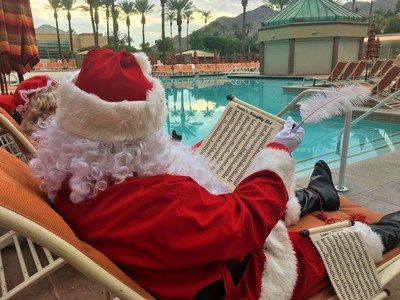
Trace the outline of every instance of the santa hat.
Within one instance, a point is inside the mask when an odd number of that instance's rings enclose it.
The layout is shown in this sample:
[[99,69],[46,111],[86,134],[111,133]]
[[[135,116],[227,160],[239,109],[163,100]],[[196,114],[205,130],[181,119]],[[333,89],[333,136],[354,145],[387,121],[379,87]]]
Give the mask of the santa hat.
[[14,94],[13,103],[19,113],[25,112],[28,107],[31,96],[35,95],[41,92],[45,92],[51,87],[57,84],[57,81],[47,75],[36,75],[21,82],[18,86]]
[[56,113],[56,119],[59,125],[65,130],[89,139],[104,141],[131,141],[148,135],[158,130],[163,126],[167,113],[164,89],[158,79],[151,76],[151,68],[150,63],[146,55],[142,53],[133,54],[126,51],[115,52],[108,49],[96,49],[88,52],[84,58],[81,69],[73,82],[60,82],[58,93],[58,105]]

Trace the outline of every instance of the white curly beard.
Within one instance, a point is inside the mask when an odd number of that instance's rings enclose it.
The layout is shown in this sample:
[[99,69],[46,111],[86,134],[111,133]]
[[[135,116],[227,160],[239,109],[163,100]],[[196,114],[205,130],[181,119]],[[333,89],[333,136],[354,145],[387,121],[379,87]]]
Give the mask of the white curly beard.
[[228,187],[215,177],[209,170],[206,159],[193,151],[192,148],[181,143],[173,141],[162,129],[143,139],[129,142],[106,142],[92,141],[67,132],[57,126],[56,122],[52,121],[49,127],[34,134],[34,138],[39,142],[38,157],[30,161],[30,168],[33,176],[42,178],[41,188],[45,191],[50,199],[54,199],[58,191],[67,179],[71,190],[70,200],[76,203],[96,195],[99,191],[103,190],[110,184],[117,184],[133,177],[155,176],[165,174],[189,176],[211,193],[216,194],[224,193],[229,191]]

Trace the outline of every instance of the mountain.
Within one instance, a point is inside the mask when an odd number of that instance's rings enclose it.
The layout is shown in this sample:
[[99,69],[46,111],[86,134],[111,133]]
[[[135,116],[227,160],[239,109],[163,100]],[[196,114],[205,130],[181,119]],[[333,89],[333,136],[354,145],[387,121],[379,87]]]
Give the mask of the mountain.
[[[251,35],[254,33],[256,33],[261,26],[261,23],[271,16],[277,12],[269,7],[261,6],[253,10],[246,12],[246,24],[251,24],[251,29],[249,34]],[[220,34],[232,34],[234,30],[234,26],[239,26],[240,31],[242,30],[243,14],[242,13],[236,17],[221,17],[207,24],[207,30],[212,30],[218,25],[223,25],[226,31]],[[174,36],[172,40],[175,48],[178,49],[179,40],[178,36]],[[186,36],[182,38],[182,46],[183,50],[186,50],[186,44],[187,46]],[[206,27],[202,27],[199,31],[204,31]],[[184,34],[184,32],[181,33]]]
[[[393,12],[396,10],[396,4],[397,0],[375,0],[377,1],[373,1],[372,8],[372,12],[380,11],[382,12],[386,12],[390,10]],[[358,13],[365,16],[368,16],[370,11],[371,1],[356,1],[354,6],[358,9]],[[352,6],[352,1],[342,5],[345,7],[350,10],[351,10]]]

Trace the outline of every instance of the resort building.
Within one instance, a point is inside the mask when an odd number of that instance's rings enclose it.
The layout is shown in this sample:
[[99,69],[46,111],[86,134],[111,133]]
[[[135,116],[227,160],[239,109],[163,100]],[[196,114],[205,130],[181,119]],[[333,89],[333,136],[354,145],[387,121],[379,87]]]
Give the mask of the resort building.
[[262,23],[258,36],[260,44],[260,73],[268,75],[298,75],[329,74],[338,61],[343,60],[351,61],[364,58],[364,40],[368,32],[368,18],[353,12],[330,0],[298,0]]
[[[43,25],[35,29],[36,35],[37,44],[39,52],[39,56],[41,60],[51,59],[60,60],[58,48],[57,33],[56,28],[50,25]],[[94,37],[93,33],[87,33],[75,34],[75,32],[72,36],[73,42],[73,53],[76,53],[80,48],[94,46]],[[59,33],[61,48],[61,52],[70,51],[70,37],[68,32],[59,29]],[[99,33],[99,46],[101,47],[107,44],[107,39],[108,38]]]

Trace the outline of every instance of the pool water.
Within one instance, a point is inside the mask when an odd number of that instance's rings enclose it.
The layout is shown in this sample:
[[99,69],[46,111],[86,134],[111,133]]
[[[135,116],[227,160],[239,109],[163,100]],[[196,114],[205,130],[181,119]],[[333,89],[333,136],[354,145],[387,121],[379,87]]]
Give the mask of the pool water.
[[[163,84],[166,89],[166,96],[169,113],[164,128],[170,135],[173,129],[183,137],[182,142],[191,146],[201,140],[208,134],[222,113],[227,103],[226,96],[230,94],[252,105],[275,114],[285,107],[297,94],[293,93],[283,93],[282,86],[301,85],[301,79],[249,79],[214,77],[202,77],[198,78],[163,79]],[[338,167],[340,162],[340,153],[336,153],[338,135],[344,125],[344,117],[339,116],[317,123],[304,123],[305,134],[302,143],[292,154],[296,161],[296,176],[304,176],[309,174],[315,162],[320,159],[324,159],[333,167]],[[392,151],[400,149],[400,124],[381,121],[364,120],[352,126],[349,143],[348,163],[358,161]],[[301,121],[300,114],[296,109],[288,112],[283,118],[289,115],[297,122]]]

